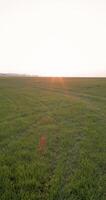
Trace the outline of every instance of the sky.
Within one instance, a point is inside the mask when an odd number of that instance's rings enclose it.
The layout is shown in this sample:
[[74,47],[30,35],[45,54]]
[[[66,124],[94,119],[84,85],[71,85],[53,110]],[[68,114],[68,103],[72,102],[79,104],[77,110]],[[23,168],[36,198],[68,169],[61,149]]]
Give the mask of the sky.
[[106,0],[0,0],[0,73],[16,73],[33,74],[43,76],[106,76]]

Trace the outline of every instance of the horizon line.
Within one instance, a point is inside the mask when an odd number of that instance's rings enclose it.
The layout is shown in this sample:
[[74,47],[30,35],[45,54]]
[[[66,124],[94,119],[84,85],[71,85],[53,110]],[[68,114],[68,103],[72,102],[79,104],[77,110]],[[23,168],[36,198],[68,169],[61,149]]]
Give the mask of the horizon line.
[[92,75],[88,75],[90,76],[84,75],[86,76],[82,75],[83,76],[79,75],[80,76],[76,75],[77,76],[73,75],[72,76],[70,75],[71,76],[65,75],[46,75],[32,74],[28,73],[27,75],[27,73],[23,73],[9,72],[0,72],[0,76],[4,76],[2,75],[6,76],[7,74],[7,78],[9,74],[9,77],[18,76],[19,76],[23,77],[21,76],[25,77],[23,76],[30,77],[40,77],[38,78],[43,77],[47,78],[46,77],[48,78],[50,77],[57,78],[106,78],[106,74],[105,76],[101,75],[94,75],[96,76]]

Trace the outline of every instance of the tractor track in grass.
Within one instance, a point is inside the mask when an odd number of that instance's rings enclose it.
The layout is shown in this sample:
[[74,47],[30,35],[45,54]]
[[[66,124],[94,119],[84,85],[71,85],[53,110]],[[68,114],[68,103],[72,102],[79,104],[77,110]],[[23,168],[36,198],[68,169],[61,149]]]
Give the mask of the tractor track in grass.
[[[34,127],[36,128],[39,124],[40,123],[38,123],[41,118],[45,116],[44,114],[42,115],[41,116],[41,112],[39,117],[38,115],[38,119],[37,117],[36,122],[35,120],[26,127],[21,130],[15,131],[15,129],[13,133],[8,136],[10,137],[4,137],[4,140],[8,142],[11,141],[11,138],[13,141],[13,138],[18,138],[16,139],[20,138],[19,139],[23,136],[25,132],[27,132]],[[24,119],[28,120],[28,117],[33,117],[34,119],[34,115],[36,119],[36,111],[34,111],[32,112],[31,113],[24,116],[23,115],[25,114],[18,115],[18,117],[16,117],[8,118],[10,119],[6,121],[5,122],[8,126],[8,122],[9,123],[13,121],[13,123],[19,119],[20,119],[20,116],[24,121]],[[54,118],[53,117],[53,116],[51,112],[50,111],[48,116],[48,113],[49,109],[47,105],[45,103],[39,102],[42,104],[44,111],[45,115],[47,112],[47,116]],[[1,140],[1,145],[3,145],[2,142]],[[5,121],[3,121],[1,122],[0,123],[2,123]],[[6,144],[8,147],[8,143]],[[10,127],[10,124],[9,125]]]
[[96,100],[98,99],[99,100],[106,101],[106,98],[104,97],[100,97],[96,95],[90,95],[86,93],[87,94],[83,93],[76,92],[72,90],[67,90],[67,87],[65,92],[65,88],[64,87],[61,91],[59,87],[58,89],[56,88],[50,88],[38,86],[34,86],[36,87],[34,88],[43,89],[43,91],[46,91],[55,92],[59,94],[61,94],[65,96],[70,96],[75,95],[73,96],[80,97],[91,98],[92,100],[92,98]]
[[[37,86],[37,89],[40,89],[44,91],[42,92],[46,92],[48,91],[52,93],[55,93],[59,95],[60,94],[68,98],[73,97],[71,98],[76,98],[77,101],[81,100],[82,102],[86,103],[89,107],[90,110],[92,104],[92,109],[98,111],[98,114],[101,110],[101,106],[103,101],[106,101],[106,98],[104,97],[101,98],[100,96],[99,99],[98,96],[86,95],[72,91],[71,90],[71,94],[70,92],[66,90],[67,91],[61,90],[61,91],[58,89],[54,89],[43,87],[41,87]],[[102,117],[105,117],[104,111],[103,113],[100,113],[104,116]],[[98,103],[100,103],[100,106],[98,106]],[[98,101],[97,101],[96,97],[97,98],[98,98]],[[102,98],[102,102],[101,100]]]
[[[36,121],[34,120],[33,122],[28,125],[24,128],[20,130],[12,132],[14,133],[12,134],[10,134],[9,137],[4,138],[4,142],[0,144],[2,148],[1,149],[6,147],[7,148],[8,148],[10,143],[11,143],[11,140],[15,142],[16,145],[16,142],[24,137],[26,137],[28,133],[29,134],[31,133],[29,131],[33,128],[37,127],[37,125],[38,125]],[[12,144],[13,146],[13,143]]]
[[[27,116],[31,116],[35,114],[36,114],[36,109],[35,111],[27,113],[26,111],[26,113],[22,113],[22,110],[20,115],[20,112],[19,115],[18,113],[16,117],[16,115],[11,117],[8,117],[0,121],[0,124],[5,123],[5,124],[9,123],[14,120],[16,120],[22,118],[23,119],[29,117]],[[45,108],[47,108],[46,104],[42,104]],[[47,112],[45,110],[42,112]],[[42,101],[40,102],[42,103]]]
[[[9,100],[7,101],[13,103],[11,104],[16,106],[14,106],[15,110],[13,110],[13,114],[15,111],[15,115],[11,116],[12,117],[7,117],[2,120],[0,120],[0,124],[5,123],[11,122],[13,120],[17,119],[21,117],[22,118],[26,116],[28,116],[35,113],[36,111],[36,110],[32,112],[27,113],[29,112],[23,113],[22,114],[23,110],[22,112],[23,107],[21,106],[20,105],[20,104],[15,101],[17,100],[13,100],[15,99],[8,97],[10,96],[6,96],[6,98]],[[25,99],[27,99],[27,103],[29,107],[32,106],[30,107],[34,106],[35,108],[35,102],[36,104],[39,103],[35,101],[33,95],[32,97],[27,95],[27,92],[26,94],[22,94],[22,97]],[[38,102],[42,104],[42,101],[40,101]],[[18,109],[18,112],[16,112],[16,109]],[[20,109],[20,114],[19,112]]]
[[[94,98],[96,100],[95,98],[98,98],[100,100],[105,101],[106,99],[105,97],[99,98],[101,97],[89,95],[75,92],[73,91],[66,90],[66,92],[63,90],[58,89],[60,88],[50,88],[38,86],[35,87],[35,88],[43,90],[43,92],[46,92],[47,91],[63,95],[67,97],[76,97],[81,98],[84,102],[84,98],[89,99],[87,98],[91,99]],[[20,113],[16,116],[8,117],[0,121],[0,124],[5,123],[11,122],[13,120],[17,119],[21,117],[21,118],[26,117],[30,115],[35,113],[36,111],[28,113],[21,113],[20,115]],[[35,102],[34,97],[33,95],[32,97],[27,95],[27,92],[25,95],[23,92],[22,97],[24,96],[25,99],[28,99],[28,103],[30,102],[32,103],[28,105],[30,106],[35,106]],[[13,105],[15,103],[15,108],[17,107],[18,111],[19,110],[19,106],[20,108],[20,110],[21,110],[21,107],[19,105],[19,103],[17,106],[17,102],[16,104],[15,102],[11,97],[10,99],[7,95],[6,97],[10,103],[11,102]],[[42,101],[38,102],[42,104]],[[23,112],[21,111],[19,112]]]
[[[105,153],[105,119],[106,114],[105,109],[105,82],[102,86],[99,82],[95,83],[87,80],[89,82],[76,82],[71,85],[71,81],[69,81],[69,85],[65,89],[58,81],[55,85],[38,78],[39,84],[31,80],[27,84],[26,80],[21,82],[20,79],[13,82],[9,79],[2,84],[3,91],[0,100],[1,115],[0,122],[0,170],[1,198],[8,199],[39,199],[48,200],[61,199],[86,200],[90,199],[95,200],[104,199],[103,197],[105,193]],[[42,135],[46,141],[43,153],[38,149]]]
[[1,121],[0,120],[0,124],[4,123],[8,123],[12,121],[13,120],[17,120],[19,118],[23,118],[28,116],[34,113],[35,112],[30,112],[32,113],[23,113],[19,114],[16,116],[17,115],[10,117],[8,117],[4,119]]

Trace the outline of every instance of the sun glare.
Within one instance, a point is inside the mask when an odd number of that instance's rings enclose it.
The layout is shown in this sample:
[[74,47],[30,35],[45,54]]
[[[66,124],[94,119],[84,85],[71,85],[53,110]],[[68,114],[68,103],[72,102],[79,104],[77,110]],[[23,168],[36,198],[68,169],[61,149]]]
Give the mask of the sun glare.
[[95,0],[89,1],[85,0],[81,4],[82,0],[57,0],[49,1],[40,0],[42,1],[33,0],[23,1],[25,0],[16,1],[8,0],[10,1],[4,0],[6,1],[0,1],[0,18],[3,20],[0,20],[0,73],[10,73],[29,74],[41,76],[65,76],[63,77],[72,76],[72,77],[79,76],[106,76],[106,54],[105,56],[106,48],[106,0],[101,0],[97,1]]

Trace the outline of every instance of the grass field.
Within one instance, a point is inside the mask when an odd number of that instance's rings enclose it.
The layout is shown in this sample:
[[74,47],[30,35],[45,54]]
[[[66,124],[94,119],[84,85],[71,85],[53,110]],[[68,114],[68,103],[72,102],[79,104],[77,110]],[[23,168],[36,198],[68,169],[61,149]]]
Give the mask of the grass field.
[[105,146],[106,136],[106,79],[74,78],[20,78],[0,78],[0,200],[106,200],[105,192],[106,188],[105,182],[106,180],[105,172],[106,160]]

